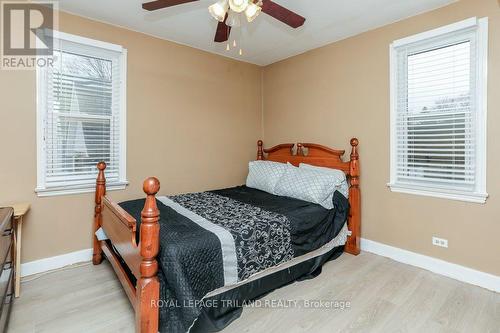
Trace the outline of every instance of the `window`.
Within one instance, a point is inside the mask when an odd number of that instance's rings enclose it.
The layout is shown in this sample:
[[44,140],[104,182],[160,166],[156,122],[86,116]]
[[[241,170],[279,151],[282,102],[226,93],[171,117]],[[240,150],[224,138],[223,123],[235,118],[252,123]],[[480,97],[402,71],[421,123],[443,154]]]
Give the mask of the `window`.
[[487,18],[481,19],[472,18],[455,24],[396,41],[391,46],[391,179],[389,185],[392,191],[484,203],[487,197],[486,190],[486,91],[487,61]]
[[125,110],[126,76],[126,50],[119,46],[58,32],[55,34],[53,67],[37,68],[37,117],[38,175],[36,192],[41,196],[94,191],[97,173],[96,164],[100,161],[107,162],[106,176],[109,189],[123,189],[127,183],[125,174],[126,160]]

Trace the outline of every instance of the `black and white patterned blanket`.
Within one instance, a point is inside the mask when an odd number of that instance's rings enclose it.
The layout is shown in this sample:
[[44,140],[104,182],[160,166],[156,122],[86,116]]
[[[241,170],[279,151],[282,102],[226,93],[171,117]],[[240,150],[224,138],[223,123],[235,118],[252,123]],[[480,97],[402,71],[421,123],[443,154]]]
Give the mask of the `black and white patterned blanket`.
[[210,222],[221,227],[230,232],[234,242],[237,262],[237,269],[238,281],[242,281],[267,268],[273,267],[290,260],[295,256],[291,243],[290,222],[286,216],[254,206],[220,195],[210,192],[198,193],[184,194],[170,197],[170,199]]

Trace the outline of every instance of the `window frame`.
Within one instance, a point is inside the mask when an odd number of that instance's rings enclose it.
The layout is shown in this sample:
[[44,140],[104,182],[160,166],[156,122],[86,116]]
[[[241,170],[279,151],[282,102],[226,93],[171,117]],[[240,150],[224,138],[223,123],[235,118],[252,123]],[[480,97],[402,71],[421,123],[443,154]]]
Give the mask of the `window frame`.
[[[36,103],[37,123],[36,132],[37,154],[37,184],[35,191],[39,197],[65,195],[83,193],[87,193],[95,191],[95,183],[74,184],[65,186],[51,187],[47,187],[45,182],[46,168],[46,160],[47,154],[44,137],[46,132],[47,104],[44,93],[46,88],[48,74],[46,68],[36,67]],[[107,190],[124,190],[128,184],[126,176],[126,111],[127,107],[126,103],[127,81],[127,49],[119,45],[88,38],[58,31],[53,31],[54,40],[62,40],[80,44],[84,46],[96,47],[101,49],[120,53],[119,57],[120,67],[120,77],[121,81],[119,101],[119,154],[118,181],[115,181],[107,183]]]
[[[488,196],[486,189],[487,157],[487,104],[488,26],[488,18],[479,18],[473,17],[462,21],[401,39],[395,41],[389,46],[390,60],[390,182],[387,184],[391,191],[401,193],[442,198],[477,203],[485,203]],[[477,57],[475,67],[477,75],[475,85],[476,83],[476,148],[475,152],[476,156],[475,184],[473,191],[459,190],[425,187],[418,184],[401,183],[397,181],[397,137],[396,133],[398,109],[398,61],[397,48],[403,46],[421,42],[449,34],[458,33],[472,28],[476,28]]]

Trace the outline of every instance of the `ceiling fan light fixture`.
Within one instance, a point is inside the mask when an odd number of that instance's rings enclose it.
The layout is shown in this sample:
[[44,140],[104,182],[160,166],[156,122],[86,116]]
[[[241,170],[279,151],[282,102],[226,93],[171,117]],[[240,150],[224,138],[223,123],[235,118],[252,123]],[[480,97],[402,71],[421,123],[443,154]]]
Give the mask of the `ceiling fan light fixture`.
[[260,13],[262,9],[262,8],[254,3],[250,3],[247,7],[245,11],[245,15],[247,19],[248,22],[252,22]]
[[239,14],[232,11],[230,11],[226,20],[226,25],[230,27],[239,27],[241,24],[240,18]]
[[228,2],[228,0],[221,0],[208,7],[208,9],[210,13],[213,18],[220,22],[223,22],[224,20],[229,7]]
[[229,6],[233,12],[239,13],[243,12],[247,8],[249,4],[249,0],[229,0]]

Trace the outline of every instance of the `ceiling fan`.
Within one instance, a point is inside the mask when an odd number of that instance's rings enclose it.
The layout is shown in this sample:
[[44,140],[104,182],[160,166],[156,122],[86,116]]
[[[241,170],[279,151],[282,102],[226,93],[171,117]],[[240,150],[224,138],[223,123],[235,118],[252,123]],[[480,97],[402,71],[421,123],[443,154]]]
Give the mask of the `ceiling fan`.
[[[244,12],[248,22],[253,21],[261,11],[288,25],[293,28],[298,28],[304,24],[305,18],[293,12],[270,0],[220,0],[209,7],[209,12],[215,19],[219,21],[216,31],[214,41],[217,42],[224,42],[228,40],[230,35],[231,27],[239,26],[239,19],[238,14]],[[157,0],[141,4],[144,10],[152,11],[183,4],[200,0]]]

